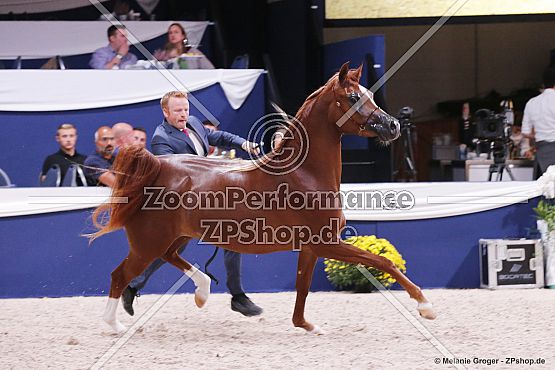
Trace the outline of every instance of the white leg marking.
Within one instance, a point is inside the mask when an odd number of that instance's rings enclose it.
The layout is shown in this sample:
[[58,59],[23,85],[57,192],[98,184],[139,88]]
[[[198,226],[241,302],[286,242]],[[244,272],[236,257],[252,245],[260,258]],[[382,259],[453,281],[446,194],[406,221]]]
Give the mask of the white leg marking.
[[113,328],[116,333],[121,334],[126,331],[126,327],[117,320],[116,315],[116,310],[120,299],[113,298],[109,298],[103,316],[103,320],[109,325]]
[[326,333],[320,326],[316,325],[314,325],[313,329],[309,331],[306,331],[310,334],[319,335],[325,335]]
[[418,303],[417,309],[422,317],[431,320],[433,320],[438,316],[433,308],[433,305],[429,302],[426,302],[422,303]]
[[192,279],[196,287],[195,294],[195,302],[198,308],[202,308],[206,303],[209,297],[210,293],[210,287],[211,279],[205,274],[193,266],[190,270],[184,270],[184,273]]

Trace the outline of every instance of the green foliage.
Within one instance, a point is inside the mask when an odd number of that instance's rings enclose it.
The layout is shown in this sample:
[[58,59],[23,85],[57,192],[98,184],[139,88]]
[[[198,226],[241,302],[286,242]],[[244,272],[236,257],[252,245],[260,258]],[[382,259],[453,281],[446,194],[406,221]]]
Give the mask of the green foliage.
[[[325,259],[324,264],[328,280],[335,286],[341,289],[353,290],[359,292],[368,292],[376,289],[361,272],[357,269],[355,265],[331,259]],[[382,256],[390,260],[404,273],[406,272],[405,262],[401,255],[391,243],[385,239],[380,239],[373,236],[366,236],[350,237],[344,241],[370,253]],[[397,281],[389,274],[373,268],[366,268],[372,275],[386,287],[390,286]]]
[[533,210],[536,212],[538,220],[543,220],[547,223],[549,232],[555,230],[555,205],[552,201],[542,200],[538,204],[538,206]]

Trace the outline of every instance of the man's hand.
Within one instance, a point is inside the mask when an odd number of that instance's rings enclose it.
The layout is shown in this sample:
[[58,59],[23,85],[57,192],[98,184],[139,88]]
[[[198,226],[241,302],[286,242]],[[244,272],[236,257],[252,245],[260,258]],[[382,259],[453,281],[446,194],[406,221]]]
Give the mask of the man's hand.
[[524,153],[524,157],[528,159],[534,159],[534,151],[535,150],[531,149],[529,150]]
[[257,143],[253,143],[247,141],[243,143],[241,147],[245,151],[252,154],[259,155],[260,153],[260,147]]
[[106,66],[107,69],[112,69],[115,65],[119,65],[121,62],[121,58],[116,56],[116,57],[113,58]]
[[128,42],[124,42],[120,47],[119,46],[118,53],[123,56],[127,55],[129,51],[129,46]]

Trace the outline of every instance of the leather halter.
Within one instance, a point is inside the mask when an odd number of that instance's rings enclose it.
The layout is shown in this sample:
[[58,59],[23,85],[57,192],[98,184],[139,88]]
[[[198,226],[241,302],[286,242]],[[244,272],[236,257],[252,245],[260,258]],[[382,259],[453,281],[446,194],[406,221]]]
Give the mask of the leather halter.
[[[360,137],[360,135],[365,129],[365,127],[368,123],[374,114],[379,108],[376,104],[376,107],[370,114],[364,123],[361,124],[357,122],[353,119],[352,115],[349,115],[349,119],[359,126],[359,130],[358,134]],[[341,110],[344,114],[348,114],[348,109],[345,109],[341,104],[338,98],[337,97],[335,89],[335,84],[332,88],[336,102],[336,104]],[[359,114],[358,108],[355,112]]]

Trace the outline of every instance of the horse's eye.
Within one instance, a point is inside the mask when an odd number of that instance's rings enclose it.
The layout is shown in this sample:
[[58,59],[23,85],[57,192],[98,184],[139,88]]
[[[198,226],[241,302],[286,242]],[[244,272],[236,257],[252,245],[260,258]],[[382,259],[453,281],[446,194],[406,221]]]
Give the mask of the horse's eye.
[[349,100],[353,106],[355,104],[360,100],[360,96],[359,94],[355,92],[351,92],[348,96]]

